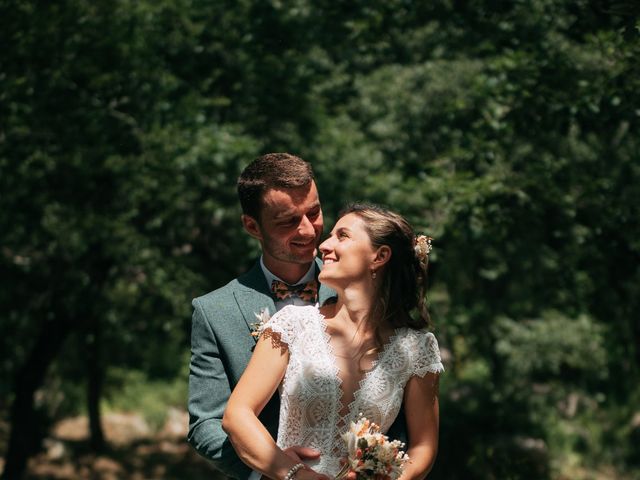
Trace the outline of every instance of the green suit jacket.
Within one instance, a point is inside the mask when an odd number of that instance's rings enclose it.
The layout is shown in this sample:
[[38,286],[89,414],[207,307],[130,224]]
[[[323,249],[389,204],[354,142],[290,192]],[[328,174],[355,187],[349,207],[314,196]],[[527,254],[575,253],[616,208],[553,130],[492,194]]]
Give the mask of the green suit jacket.
[[[272,316],[275,312],[275,304],[258,261],[251,270],[218,289],[193,300],[194,311],[192,321],[190,374],[189,379],[189,426],[188,441],[199,453],[213,462],[215,467],[229,477],[246,480],[251,471],[237,456],[221,426],[222,417],[230,394],[249,362],[256,340],[251,334],[251,325],[257,322],[255,314],[266,308]],[[275,439],[277,435],[280,396],[276,393],[263,410],[259,418]],[[320,286],[318,303],[322,304],[335,293],[330,288]],[[394,429],[394,438],[406,439],[403,413],[400,434]],[[317,260],[316,278],[322,262]]]
[[[251,325],[257,322],[255,314],[266,308],[270,314],[275,314],[275,304],[258,261],[251,270],[218,289],[193,300],[194,311],[192,320],[190,373],[189,380],[189,412],[190,416],[188,440],[200,454],[213,461],[215,467],[230,477],[246,479],[251,470],[239,460],[221,426],[221,422],[228,398],[247,365],[256,342],[251,333]],[[279,413],[279,397],[277,393],[261,412],[260,419],[272,435],[276,439]],[[325,287],[320,287],[318,302],[322,303],[336,293]],[[322,262],[317,260],[316,277]]]

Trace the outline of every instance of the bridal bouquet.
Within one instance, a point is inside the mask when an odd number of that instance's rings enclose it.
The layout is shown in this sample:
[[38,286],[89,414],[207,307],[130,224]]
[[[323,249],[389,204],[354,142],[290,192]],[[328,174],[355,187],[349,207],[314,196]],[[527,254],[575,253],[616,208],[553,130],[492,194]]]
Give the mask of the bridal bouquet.
[[390,441],[387,436],[381,433],[379,426],[371,422],[361,414],[357,422],[351,422],[350,428],[343,436],[347,446],[348,457],[344,466],[335,478],[339,480],[344,478],[349,472],[356,472],[358,480],[394,480],[401,476],[405,463],[410,459],[401,449],[405,444],[397,440]]

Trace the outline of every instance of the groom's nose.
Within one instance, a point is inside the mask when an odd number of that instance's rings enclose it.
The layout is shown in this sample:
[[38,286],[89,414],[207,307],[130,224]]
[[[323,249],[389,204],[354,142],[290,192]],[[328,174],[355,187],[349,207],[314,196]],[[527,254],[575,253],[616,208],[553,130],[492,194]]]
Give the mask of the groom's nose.
[[298,231],[299,235],[306,237],[316,237],[316,231],[312,223],[305,214],[302,218],[298,227]]

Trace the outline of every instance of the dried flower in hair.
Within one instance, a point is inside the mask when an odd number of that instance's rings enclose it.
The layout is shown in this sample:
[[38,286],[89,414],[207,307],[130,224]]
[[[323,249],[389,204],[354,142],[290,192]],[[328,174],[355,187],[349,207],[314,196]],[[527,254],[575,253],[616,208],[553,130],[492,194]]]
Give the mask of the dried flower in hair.
[[417,257],[421,264],[426,264],[428,260],[429,255],[432,250],[432,238],[421,234],[416,236],[414,250]]

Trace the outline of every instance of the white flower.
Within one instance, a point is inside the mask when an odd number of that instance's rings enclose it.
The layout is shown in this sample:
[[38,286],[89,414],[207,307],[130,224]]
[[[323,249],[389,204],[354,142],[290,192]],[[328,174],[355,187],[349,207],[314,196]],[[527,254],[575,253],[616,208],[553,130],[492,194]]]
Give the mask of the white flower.
[[271,317],[267,307],[261,309],[260,313],[254,313],[258,321],[251,324],[251,335],[255,337],[259,337],[261,335],[265,325],[268,323]]

